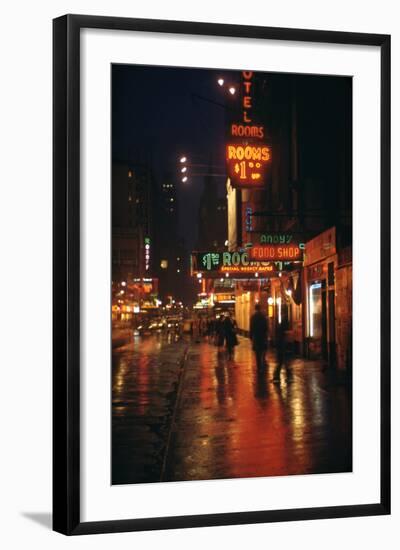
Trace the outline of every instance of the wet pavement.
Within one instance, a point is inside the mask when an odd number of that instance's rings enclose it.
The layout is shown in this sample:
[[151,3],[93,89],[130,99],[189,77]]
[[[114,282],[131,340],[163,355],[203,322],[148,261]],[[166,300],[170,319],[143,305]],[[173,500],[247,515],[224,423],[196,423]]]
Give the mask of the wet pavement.
[[337,382],[320,362],[291,359],[291,377],[283,368],[279,383],[272,382],[276,354],[271,350],[267,355],[268,367],[258,374],[249,339],[240,337],[233,361],[229,361],[214,345],[205,341],[198,343],[182,340],[172,344],[160,336],[141,340],[113,351],[113,483],[125,483],[229,478],[351,471],[351,399],[349,388]]
[[113,350],[112,397],[112,484],[160,481],[166,453],[166,446],[170,431],[172,415],[174,411],[179,380],[188,343],[181,341],[176,342],[173,333],[166,336],[158,335],[147,337],[131,337],[130,342],[123,346]]

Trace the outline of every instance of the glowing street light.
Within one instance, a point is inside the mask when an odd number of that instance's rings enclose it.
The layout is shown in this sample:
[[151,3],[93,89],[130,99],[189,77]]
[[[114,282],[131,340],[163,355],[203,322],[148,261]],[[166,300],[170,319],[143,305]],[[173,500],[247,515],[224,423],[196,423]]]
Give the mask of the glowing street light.
[[217,81],[220,86],[223,86],[224,82],[224,79],[220,78],[221,79],[217,79],[219,80]]
[[236,91],[237,90],[233,87],[229,87],[229,93],[232,95],[234,95]]

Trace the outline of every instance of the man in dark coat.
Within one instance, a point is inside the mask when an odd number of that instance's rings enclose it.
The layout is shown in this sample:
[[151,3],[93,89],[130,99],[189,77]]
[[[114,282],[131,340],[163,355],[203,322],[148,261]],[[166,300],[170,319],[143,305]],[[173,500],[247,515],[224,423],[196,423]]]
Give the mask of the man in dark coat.
[[255,313],[251,316],[250,323],[250,336],[252,343],[256,358],[257,369],[261,370],[265,365],[265,353],[267,349],[268,341],[268,321],[266,316],[261,310],[260,304],[256,304],[255,309]]
[[231,317],[229,313],[228,313],[225,318],[223,323],[227,354],[228,359],[233,359],[234,348],[238,343],[235,324]]
[[277,364],[274,373],[273,378],[273,382],[278,383],[280,380],[280,376],[283,365],[286,367],[287,379],[290,380],[291,378],[291,370],[287,362],[286,356],[287,336],[287,332],[289,325],[287,317],[283,316],[280,323],[278,323],[276,330],[276,340],[277,360]]

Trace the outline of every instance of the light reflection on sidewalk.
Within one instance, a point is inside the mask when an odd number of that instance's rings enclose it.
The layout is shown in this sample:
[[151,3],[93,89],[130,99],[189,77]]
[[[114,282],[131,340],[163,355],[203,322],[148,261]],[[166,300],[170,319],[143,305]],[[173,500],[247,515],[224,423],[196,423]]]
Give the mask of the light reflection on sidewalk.
[[351,471],[351,418],[350,397],[346,388],[336,386],[326,387],[326,376],[320,363],[296,359],[291,362],[292,377],[288,378],[284,368],[279,383],[272,383],[273,370],[276,364],[274,351],[267,352],[267,369],[258,373],[249,340],[240,337],[240,344],[235,350],[234,360],[230,361],[214,346],[205,341],[191,346],[185,374],[177,419],[174,429],[167,476],[168,480],[205,479]]

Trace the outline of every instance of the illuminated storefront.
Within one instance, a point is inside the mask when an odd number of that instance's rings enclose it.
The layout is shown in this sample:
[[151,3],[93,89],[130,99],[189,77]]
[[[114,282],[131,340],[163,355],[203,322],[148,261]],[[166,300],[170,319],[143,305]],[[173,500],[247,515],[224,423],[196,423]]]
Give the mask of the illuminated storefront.
[[158,299],[158,279],[154,278],[135,278],[127,281],[115,282],[112,283],[112,321],[132,321],[141,313],[156,311],[160,303]]
[[307,242],[304,266],[306,311],[306,323],[305,327],[306,353],[310,358],[320,358],[328,360],[334,364],[336,360],[336,339],[335,288],[335,273],[337,265],[336,228],[333,227]]

